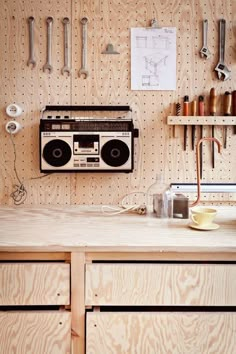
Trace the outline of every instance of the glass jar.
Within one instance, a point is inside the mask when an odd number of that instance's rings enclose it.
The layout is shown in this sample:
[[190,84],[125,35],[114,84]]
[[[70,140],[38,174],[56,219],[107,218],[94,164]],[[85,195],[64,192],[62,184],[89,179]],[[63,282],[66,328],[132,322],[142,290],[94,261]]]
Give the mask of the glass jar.
[[158,174],[156,177],[156,181],[148,188],[147,195],[147,215],[149,216],[153,216],[159,218],[163,218],[172,217],[173,212],[172,209],[172,194],[170,190],[169,185],[164,182],[163,176]]

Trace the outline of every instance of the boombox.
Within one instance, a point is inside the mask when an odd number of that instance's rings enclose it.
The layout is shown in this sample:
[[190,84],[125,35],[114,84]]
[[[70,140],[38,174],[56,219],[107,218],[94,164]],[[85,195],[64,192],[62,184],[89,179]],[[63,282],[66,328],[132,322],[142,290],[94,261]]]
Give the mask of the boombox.
[[49,116],[40,120],[40,170],[45,173],[54,172],[97,172],[132,172],[133,168],[134,142],[134,138],[138,136],[138,130],[134,128],[132,119],[122,118],[102,118],[80,117],[70,118],[66,116]]

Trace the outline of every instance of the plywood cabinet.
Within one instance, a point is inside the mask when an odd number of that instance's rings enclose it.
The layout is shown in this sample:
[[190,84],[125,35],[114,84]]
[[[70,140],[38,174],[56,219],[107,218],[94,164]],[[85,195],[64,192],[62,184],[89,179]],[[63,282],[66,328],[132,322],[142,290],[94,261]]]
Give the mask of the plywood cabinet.
[[0,306],[25,305],[68,305],[70,302],[70,265],[63,263],[54,263],[44,262],[36,263],[30,262],[22,263],[18,262],[16,263],[0,263]]
[[71,316],[70,312],[62,311],[41,311],[35,312],[30,311],[28,312],[0,312],[0,353],[5,354],[70,354],[71,346],[71,338],[70,334],[71,330]]
[[[236,313],[228,311],[229,306],[236,306],[236,264],[220,264],[182,263],[168,263],[109,263],[87,264],[86,269],[86,280],[85,303],[90,306],[96,306],[96,312],[87,312],[87,329],[86,334],[87,354],[111,353],[116,354],[181,354],[185,353],[198,354],[235,354],[236,342]],[[124,312],[120,312],[119,307],[122,306]]]
[[103,353],[118,354],[188,354],[235,354],[236,342],[236,314],[232,313],[147,313],[103,313],[96,312],[94,313],[87,313],[87,354],[99,354]]
[[86,267],[86,297],[85,301],[86,305],[94,305],[98,306],[107,305],[119,306],[122,305],[141,306],[149,305],[168,306],[173,305],[177,306],[181,305],[212,306],[236,306],[236,265],[234,264],[171,264],[166,263],[152,264],[105,264],[88,264]]

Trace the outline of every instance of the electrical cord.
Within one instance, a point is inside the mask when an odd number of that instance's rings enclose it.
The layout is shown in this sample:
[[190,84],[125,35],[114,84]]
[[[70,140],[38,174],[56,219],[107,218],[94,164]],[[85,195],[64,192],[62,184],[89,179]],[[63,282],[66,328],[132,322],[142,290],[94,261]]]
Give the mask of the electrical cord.
[[114,207],[106,205],[102,206],[102,211],[104,215],[110,216],[122,214],[131,212],[136,213],[140,215],[145,215],[147,212],[145,202],[129,205],[131,204],[127,204],[127,199],[131,197],[132,195],[137,196],[137,194],[141,195],[141,193],[146,200],[146,193],[142,192],[132,192],[128,194],[121,200],[121,207]]
[[[13,200],[15,205],[20,205],[24,203],[27,197],[27,191],[22,180],[20,178],[17,170],[16,163],[17,158],[16,147],[15,143],[12,136],[12,133],[10,133],[10,139],[12,143],[14,156],[13,165],[15,176],[18,182],[18,184],[14,184],[13,187],[13,191],[10,195],[10,196]],[[43,174],[45,175],[35,177],[31,177],[30,180],[39,179],[43,178],[51,174]]]

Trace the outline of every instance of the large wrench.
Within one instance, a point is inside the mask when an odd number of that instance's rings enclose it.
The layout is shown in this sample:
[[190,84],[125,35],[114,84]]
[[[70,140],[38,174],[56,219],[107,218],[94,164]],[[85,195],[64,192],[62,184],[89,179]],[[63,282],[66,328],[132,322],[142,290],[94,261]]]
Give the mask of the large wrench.
[[47,23],[47,61],[43,68],[44,73],[45,72],[48,70],[49,74],[53,71],[52,64],[52,33],[53,19],[52,17],[48,17],[46,21]]
[[89,74],[87,68],[87,28],[88,18],[85,17],[81,19],[82,29],[82,66],[80,70],[79,71],[79,76],[84,75],[85,80],[87,78]]
[[225,37],[226,21],[223,19],[222,18],[219,22],[219,61],[215,69],[216,73],[217,71],[218,79],[224,78],[223,79],[224,81],[230,78],[230,71],[226,66],[224,62],[225,56]]
[[207,60],[211,55],[211,54],[208,48],[207,43],[208,26],[208,20],[203,20],[203,46],[201,50],[200,49],[200,54],[203,59],[205,57]]
[[63,75],[66,71],[67,72],[69,76],[71,71],[71,70],[69,66],[69,34],[68,30],[69,24],[70,22],[68,17],[66,17],[62,20],[64,27],[64,66],[62,69],[62,73]]
[[33,18],[32,16],[28,18],[29,30],[29,58],[27,62],[27,64],[29,67],[31,64],[33,69],[36,65],[36,62],[34,56],[34,16]]

